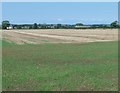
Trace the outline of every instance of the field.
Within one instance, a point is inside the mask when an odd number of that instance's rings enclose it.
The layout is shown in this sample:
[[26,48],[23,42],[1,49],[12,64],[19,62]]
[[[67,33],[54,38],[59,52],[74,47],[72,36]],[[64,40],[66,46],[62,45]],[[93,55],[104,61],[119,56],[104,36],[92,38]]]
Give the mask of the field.
[[18,44],[25,44],[23,43],[33,44],[50,43],[80,43],[93,42],[110,41],[116,41],[118,38],[118,30],[116,29],[88,29],[84,30],[86,29],[81,30],[81,29],[76,30],[72,29],[49,29],[45,30],[41,29],[42,30],[4,30],[2,34],[3,35],[3,39],[7,40],[8,41],[14,42]]
[[[20,30],[22,31],[18,32],[19,30],[8,31],[8,30],[3,32],[3,44],[2,61],[3,73],[2,78],[3,84],[2,88],[6,91],[14,90],[21,91],[19,90],[28,91],[65,91],[111,91],[109,90],[114,91],[118,90],[118,53],[117,30],[114,29],[109,31],[107,30],[101,30],[101,31],[97,29],[96,32],[93,30],[82,30],[84,31],[76,30],[75,32],[71,30],[65,31],[67,32],[60,30],[53,31],[51,32],[47,30],[39,31],[38,30],[34,31]],[[104,42],[101,41],[106,41]]]

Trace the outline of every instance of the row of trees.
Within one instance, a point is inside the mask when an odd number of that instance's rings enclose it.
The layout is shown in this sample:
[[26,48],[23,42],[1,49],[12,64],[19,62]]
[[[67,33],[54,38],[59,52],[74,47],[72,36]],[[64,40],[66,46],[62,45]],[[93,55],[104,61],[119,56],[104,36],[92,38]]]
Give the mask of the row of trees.
[[119,21],[115,21],[113,22],[109,25],[92,25],[86,26],[81,23],[78,23],[74,25],[65,24],[67,25],[59,24],[36,24],[38,23],[30,24],[24,24],[22,25],[12,24],[11,25],[9,21],[3,21],[2,24],[2,29],[8,29],[6,28],[12,26],[13,29],[51,29],[49,28],[56,29],[63,29],[61,28],[67,29],[82,28],[119,28],[120,26],[118,22]]

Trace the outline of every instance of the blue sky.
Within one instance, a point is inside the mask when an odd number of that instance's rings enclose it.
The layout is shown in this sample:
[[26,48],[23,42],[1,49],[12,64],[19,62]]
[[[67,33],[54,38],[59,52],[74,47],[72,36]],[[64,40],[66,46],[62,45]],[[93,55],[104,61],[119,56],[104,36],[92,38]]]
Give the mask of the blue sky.
[[112,22],[113,21],[118,20],[118,3],[116,2],[73,2],[52,2],[17,2],[6,2],[2,3],[2,20],[8,20],[12,23],[22,24],[29,23],[62,23],[67,24],[65,23],[74,24],[76,23],[79,22],[86,24],[108,24]]

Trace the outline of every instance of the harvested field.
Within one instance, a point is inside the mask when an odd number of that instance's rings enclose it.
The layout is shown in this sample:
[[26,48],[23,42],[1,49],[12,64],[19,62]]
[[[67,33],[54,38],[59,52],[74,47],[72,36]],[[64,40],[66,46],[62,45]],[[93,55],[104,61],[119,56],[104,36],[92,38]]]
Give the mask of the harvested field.
[[3,40],[8,40],[6,41],[13,42],[18,44],[22,44],[26,43],[29,44],[33,44],[50,43],[79,43],[94,42],[111,41],[117,41],[118,39],[118,30],[116,29],[85,29],[87,30],[83,29],[40,29],[38,30],[3,30],[2,32]]

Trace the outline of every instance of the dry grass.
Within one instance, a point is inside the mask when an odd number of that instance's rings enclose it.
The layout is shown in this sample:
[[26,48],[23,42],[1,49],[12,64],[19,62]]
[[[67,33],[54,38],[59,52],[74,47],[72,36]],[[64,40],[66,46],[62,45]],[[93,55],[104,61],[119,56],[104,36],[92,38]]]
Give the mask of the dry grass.
[[116,29],[89,29],[83,30],[81,29],[77,30],[73,29],[40,29],[38,30],[3,30],[2,35],[3,33],[3,39],[8,41],[10,42],[14,42],[18,44],[25,44],[23,43],[33,44],[50,43],[80,43],[93,42],[110,41],[114,41],[118,40],[118,30]]

